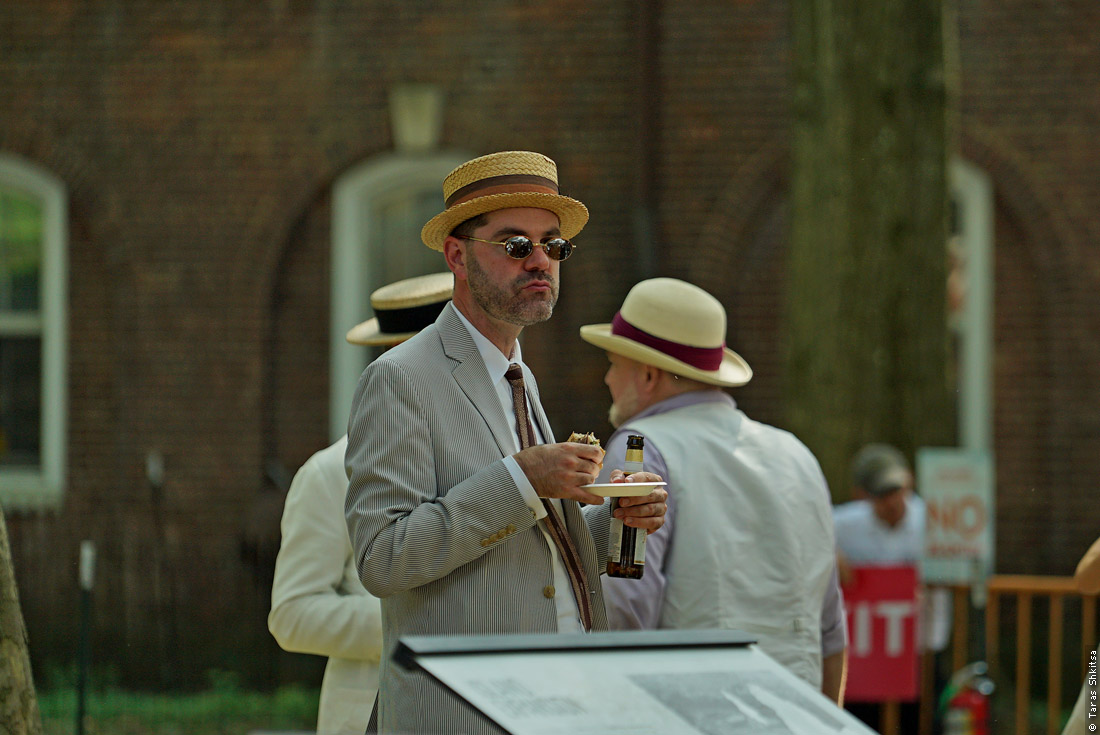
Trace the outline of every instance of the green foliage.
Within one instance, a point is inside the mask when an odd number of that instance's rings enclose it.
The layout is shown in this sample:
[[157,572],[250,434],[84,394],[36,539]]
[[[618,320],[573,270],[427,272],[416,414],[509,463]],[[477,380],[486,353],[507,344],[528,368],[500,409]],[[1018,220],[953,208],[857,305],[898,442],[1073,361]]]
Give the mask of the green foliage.
[[[111,686],[104,688],[89,687],[85,705],[85,732],[90,735],[241,735],[255,729],[312,731],[315,726],[319,691],[298,686],[283,687],[271,694],[243,690],[236,672],[212,671],[206,674],[211,686],[202,692],[165,694],[128,692]],[[46,735],[70,735],[75,732],[77,701],[76,688],[67,684],[39,696],[39,703]]]
[[36,200],[15,190],[0,188],[0,263],[13,272],[31,268],[37,269],[43,228],[41,205]]
[[[75,691],[78,679],[78,667],[76,661],[63,665],[52,663],[47,664],[42,677],[38,684],[38,688],[40,697],[44,692],[71,690]],[[97,664],[91,668],[88,677],[88,690],[101,691],[112,688],[117,688],[120,677],[117,667],[113,665]]]

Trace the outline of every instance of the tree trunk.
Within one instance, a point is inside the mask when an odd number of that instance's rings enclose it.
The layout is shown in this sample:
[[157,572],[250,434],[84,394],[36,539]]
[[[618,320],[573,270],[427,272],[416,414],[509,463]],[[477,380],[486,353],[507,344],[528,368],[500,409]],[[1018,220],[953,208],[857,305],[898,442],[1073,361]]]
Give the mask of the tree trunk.
[[937,0],[792,0],[794,111],[792,147],[790,262],[787,300],[786,407],[789,428],[816,453],[837,499],[846,499],[850,486],[848,462],[860,445],[873,440],[893,443],[911,455],[916,446],[949,444],[954,436],[954,409],[947,377],[948,336],[945,305],[947,220],[948,94],[945,71],[944,6]]
[[41,735],[42,727],[33,682],[28,649],[28,638],[20,607],[5,519],[0,508],[0,735]]

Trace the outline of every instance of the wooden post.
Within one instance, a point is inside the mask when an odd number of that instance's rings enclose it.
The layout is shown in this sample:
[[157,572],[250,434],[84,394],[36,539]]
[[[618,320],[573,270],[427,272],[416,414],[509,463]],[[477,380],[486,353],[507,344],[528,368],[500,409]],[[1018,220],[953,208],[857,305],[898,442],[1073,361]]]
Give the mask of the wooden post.
[[1032,596],[1030,592],[1020,592],[1018,596],[1017,635],[1017,656],[1015,718],[1015,731],[1017,735],[1025,735],[1029,732],[1030,668],[1031,638],[1031,608]]
[[998,591],[990,589],[987,595],[985,640],[985,654],[991,676],[996,681],[1000,674],[999,655],[999,606],[1000,600]]
[[920,664],[920,696],[918,729],[919,735],[932,735],[932,728],[936,693],[934,689],[934,674],[935,660],[934,651],[926,650],[921,653]]
[[897,735],[900,730],[900,706],[899,702],[895,700],[890,700],[882,703],[880,707],[880,731],[881,735]]
[[1063,643],[1063,595],[1054,592],[1050,599],[1049,613],[1050,617],[1049,646],[1050,652],[1048,666],[1048,697],[1047,730],[1048,735],[1056,735],[1060,731],[1061,711]]
[[1096,643],[1096,595],[1083,595],[1082,600],[1082,650],[1081,654],[1082,678],[1083,680],[1088,669],[1090,654]]
[[957,671],[967,664],[969,655],[968,624],[969,601],[968,596],[969,589],[964,586],[954,586],[954,614],[952,672]]

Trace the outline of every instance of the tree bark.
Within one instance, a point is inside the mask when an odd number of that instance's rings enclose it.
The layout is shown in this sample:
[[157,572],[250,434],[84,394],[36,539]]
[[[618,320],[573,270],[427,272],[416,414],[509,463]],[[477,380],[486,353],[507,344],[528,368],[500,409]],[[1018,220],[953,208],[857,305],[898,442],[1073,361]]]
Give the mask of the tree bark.
[[947,186],[949,87],[945,70],[944,7],[939,0],[792,0],[793,104],[790,255],[786,318],[785,386],[788,427],[816,453],[836,498],[845,500],[850,490],[849,461],[856,450],[869,440],[891,442],[911,454],[917,446],[951,444],[956,426],[947,370],[949,346],[945,304],[948,193]]
[[0,735],[42,735],[42,725],[37,703],[30,664],[27,632],[20,607],[5,519],[2,508],[0,510]]

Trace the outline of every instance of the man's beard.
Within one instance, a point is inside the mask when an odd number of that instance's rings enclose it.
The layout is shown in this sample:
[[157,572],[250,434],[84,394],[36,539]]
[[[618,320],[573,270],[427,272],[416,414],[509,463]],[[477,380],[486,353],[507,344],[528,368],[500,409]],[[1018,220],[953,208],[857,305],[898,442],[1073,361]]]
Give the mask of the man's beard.
[[628,385],[616,401],[615,400],[609,409],[608,415],[609,421],[613,427],[617,428],[634,416],[637,412],[638,398],[636,388],[632,385]]
[[[512,282],[510,290],[500,287],[492,281],[481,267],[476,257],[471,257],[469,249],[467,255],[468,284],[475,301],[489,316],[506,323],[524,327],[545,321],[550,318],[558,297],[559,287],[553,275],[549,273],[537,273],[525,274]],[[527,283],[534,280],[543,280],[550,284],[551,289],[549,294],[523,294],[520,290]]]

